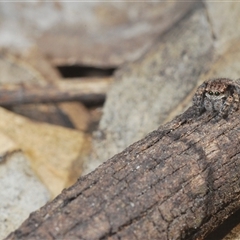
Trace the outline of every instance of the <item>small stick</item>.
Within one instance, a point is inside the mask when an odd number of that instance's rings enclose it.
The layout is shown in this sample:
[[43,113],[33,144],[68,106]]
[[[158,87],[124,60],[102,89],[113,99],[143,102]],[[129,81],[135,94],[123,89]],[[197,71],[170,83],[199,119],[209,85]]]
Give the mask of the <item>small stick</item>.
[[113,78],[96,78],[84,79],[80,79],[58,81],[54,84],[39,85],[33,84],[27,84],[23,83],[19,84],[8,84],[0,85],[0,106],[9,106],[22,104],[33,103],[45,103],[54,102],[73,101],[78,100],[88,105],[103,103],[106,93],[108,90]]

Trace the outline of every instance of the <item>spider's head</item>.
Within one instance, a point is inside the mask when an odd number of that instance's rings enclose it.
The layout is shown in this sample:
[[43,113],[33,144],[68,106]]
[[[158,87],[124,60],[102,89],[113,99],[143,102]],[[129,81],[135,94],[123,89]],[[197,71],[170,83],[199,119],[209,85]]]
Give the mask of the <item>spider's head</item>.
[[212,82],[211,83],[207,85],[205,94],[207,98],[215,100],[225,98],[223,97],[227,97],[228,93],[227,87],[228,87],[227,85],[220,82],[221,83]]

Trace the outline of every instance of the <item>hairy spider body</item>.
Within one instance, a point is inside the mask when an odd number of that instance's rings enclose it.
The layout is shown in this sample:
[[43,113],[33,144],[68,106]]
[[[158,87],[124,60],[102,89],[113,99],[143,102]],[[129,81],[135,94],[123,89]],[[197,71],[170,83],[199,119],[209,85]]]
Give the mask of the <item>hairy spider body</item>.
[[228,116],[233,112],[238,110],[239,106],[240,84],[240,80],[233,81],[233,80],[226,78],[219,78],[215,79],[208,80],[199,86],[193,98],[193,104],[197,107],[199,115],[200,114],[205,111],[213,112],[217,114],[217,120]]

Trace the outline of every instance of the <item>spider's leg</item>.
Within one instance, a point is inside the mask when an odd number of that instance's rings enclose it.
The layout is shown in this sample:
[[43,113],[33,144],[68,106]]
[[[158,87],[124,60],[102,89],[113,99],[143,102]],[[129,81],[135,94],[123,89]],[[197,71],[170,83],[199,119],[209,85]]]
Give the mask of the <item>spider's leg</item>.
[[237,91],[237,90],[234,89],[233,95],[233,99],[232,108],[230,110],[230,114],[233,113],[233,112],[238,110],[239,104],[239,95]]
[[240,92],[240,79],[238,79],[234,81],[234,85],[236,89],[236,91],[238,94],[239,96]]
[[203,83],[203,84],[199,86],[194,96],[193,97],[193,103],[196,107],[199,115],[205,110],[204,103],[204,96],[206,87],[206,83]]
[[226,99],[224,103],[217,116],[218,119],[220,119],[227,115],[228,112],[233,103],[234,99],[233,96],[229,95]]
[[204,106],[204,107],[207,111],[211,112],[214,112],[215,110],[214,111],[214,106],[211,100],[206,97],[204,100],[204,104],[203,102]]

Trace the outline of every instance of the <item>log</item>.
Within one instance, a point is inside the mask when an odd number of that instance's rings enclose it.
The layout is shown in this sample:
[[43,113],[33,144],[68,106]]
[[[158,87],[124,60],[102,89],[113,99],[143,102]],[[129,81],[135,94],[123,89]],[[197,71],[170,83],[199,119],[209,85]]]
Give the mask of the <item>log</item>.
[[239,111],[234,113],[227,119],[221,119],[217,123],[211,114],[205,113],[198,118],[195,107],[190,107],[187,111],[170,122],[149,134],[143,139],[135,143],[103,164],[90,174],[82,177],[72,186],[62,192],[59,196],[36,212],[32,213],[26,221],[6,238],[7,240],[46,239],[82,239],[86,240],[103,239],[196,239],[203,239],[233,213],[240,208],[240,130]]
[[67,80],[61,81],[60,80],[53,84],[29,84],[25,83],[17,84],[6,84],[0,85],[0,105],[8,107],[14,105],[32,103],[47,103],[67,101],[73,101],[78,100],[88,105],[103,103],[105,99],[106,93],[109,88],[112,78],[95,78]]

